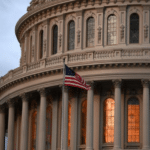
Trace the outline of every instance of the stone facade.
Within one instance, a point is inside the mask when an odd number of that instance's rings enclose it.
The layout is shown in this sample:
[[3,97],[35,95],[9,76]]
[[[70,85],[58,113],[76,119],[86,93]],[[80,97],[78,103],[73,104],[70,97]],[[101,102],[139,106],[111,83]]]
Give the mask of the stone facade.
[[[20,67],[10,71],[4,76],[0,78],[0,150],[4,150],[4,136],[8,131],[8,150],[68,150],[78,150],[133,149],[141,149],[146,150],[150,149],[150,130],[149,125],[150,119],[149,99],[150,61],[150,0],[69,0],[71,1],[63,0],[32,0],[28,8],[28,12],[19,20],[16,26],[16,35],[20,44],[21,52]],[[64,89],[64,102],[62,103],[63,65],[63,60],[71,68],[85,79],[92,86],[91,90],[87,91],[71,87]],[[114,134],[111,142],[107,142],[106,137],[110,136],[105,134],[106,117],[104,104],[107,99],[115,100],[113,127]],[[138,100],[137,106],[139,114],[138,131],[136,138],[129,134],[129,119],[135,115],[129,116],[129,100]],[[87,99],[86,124],[85,129],[86,133],[84,141],[83,136],[82,125],[83,121],[82,110],[82,104]],[[136,21],[135,30],[132,29],[131,20]],[[139,40],[131,42],[131,38]],[[69,42],[73,42],[70,49]],[[62,111],[64,119],[62,123]],[[73,22],[71,29],[69,25]],[[68,121],[70,126],[68,131]]]

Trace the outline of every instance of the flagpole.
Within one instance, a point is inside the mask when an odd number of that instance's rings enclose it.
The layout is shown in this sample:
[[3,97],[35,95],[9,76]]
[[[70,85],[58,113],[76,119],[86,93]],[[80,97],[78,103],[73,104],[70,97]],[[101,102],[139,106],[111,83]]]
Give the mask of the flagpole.
[[63,117],[64,113],[64,95],[65,81],[65,71],[66,73],[65,66],[65,58],[63,58],[63,79],[62,92],[62,119],[61,123],[62,121],[61,128],[61,150],[63,150],[63,143],[64,129],[64,115]]

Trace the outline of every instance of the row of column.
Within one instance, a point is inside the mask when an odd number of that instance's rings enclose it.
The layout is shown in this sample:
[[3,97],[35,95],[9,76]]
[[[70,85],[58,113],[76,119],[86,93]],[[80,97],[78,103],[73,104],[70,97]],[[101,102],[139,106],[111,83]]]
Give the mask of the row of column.
[[[120,80],[116,80],[112,82],[114,82],[115,94],[115,109],[114,130],[114,149],[116,150],[121,149],[121,82]],[[146,150],[150,148],[149,145],[149,116],[150,118],[149,111],[149,81],[147,80],[142,80],[143,86],[143,140],[143,149]],[[91,83],[91,88],[87,93],[87,128],[86,133],[87,131],[86,138],[87,142],[86,146],[86,150],[93,150],[93,117],[94,107],[93,102],[94,102],[93,98],[94,94],[94,83]],[[39,91],[41,96],[40,101],[40,118],[39,123],[38,150],[45,149],[46,144],[46,96],[45,89],[40,89]],[[24,93],[22,96],[21,94],[22,100],[22,119],[21,136],[21,140],[20,149],[23,150],[27,150],[28,142],[28,98]],[[67,150],[68,148],[68,88],[65,88],[64,93],[64,101],[62,107],[62,113],[63,117],[62,122],[61,146],[61,150]],[[9,107],[8,122],[8,149],[6,150],[12,150],[14,146],[13,137],[14,139],[14,117],[15,111],[13,102],[9,101],[8,102]],[[1,105],[0,110],[0,150],[4,150],[5,142],[4,144],[5,130],[5,111],[3,107]]]

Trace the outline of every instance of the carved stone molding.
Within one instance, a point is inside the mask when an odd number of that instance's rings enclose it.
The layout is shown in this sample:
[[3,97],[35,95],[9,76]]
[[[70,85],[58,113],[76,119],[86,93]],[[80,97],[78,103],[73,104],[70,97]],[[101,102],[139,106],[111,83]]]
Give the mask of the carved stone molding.
[[147,23],[144,27],[144,38],[147,38],[148,36],[148,27]]
[[41,97],[46,97],[46,92],[45,88],[40,88],[42,89],[38,89],[38,93],[39,92]]
[[9,108],[10,107],[14,107],[14,105],[15,101],[11,99],[8,99],[10,100],[6,100],[8,101],[6,102]]
[[25,93],[23,93],[19,96],[22,98],[22,101],[28,101],[29,99],[29,95]]
[[6,106],[4,105],[0,105],[0,113],[6,112],[5,111]]
[[149,80],[147,79],[142,79],[141,82],[142,80],[142,84],[144,88],[149,88]]
[[113,83],[115,88],[121,88],[121,83],[122,81],[118,79],[114,80],[112,80]]

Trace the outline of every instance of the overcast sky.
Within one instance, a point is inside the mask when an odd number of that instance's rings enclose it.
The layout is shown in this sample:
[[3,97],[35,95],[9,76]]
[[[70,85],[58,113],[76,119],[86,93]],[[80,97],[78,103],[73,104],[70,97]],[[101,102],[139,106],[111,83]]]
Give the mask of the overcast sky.
[[27,11],[26,11],[29,4],[31,0],[0,0],[0,52],[0,77],[6,74],[8,71],[16,68],[19,67],[20,55],[21,55],[20,46],[15,34],[15,26],[20,17],[24,15]]

